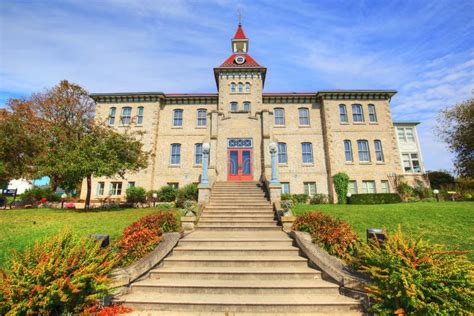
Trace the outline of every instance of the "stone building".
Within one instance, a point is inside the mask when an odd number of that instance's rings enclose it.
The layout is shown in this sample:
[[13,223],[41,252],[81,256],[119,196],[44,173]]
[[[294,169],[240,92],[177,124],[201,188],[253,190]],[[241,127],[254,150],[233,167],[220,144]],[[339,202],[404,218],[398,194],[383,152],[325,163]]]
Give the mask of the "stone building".
[[[152,153],[148,168],[124,178],[94,178],[92,198],[123,197],[128,186],[140,186],[146,189],[157,189],[165,185],[183,186],[189,183],[199,183],[202,170],[202,152],[204,143],[210,144],[209,163],[209,183],[216,181],[266,181],[271,175],[270,143],[277,143],[278,173],[283,192],[334,195],[331,177],[338,172],[346,172],[351,178],[350,191],[354,193],[379,192],[393,192],[396,178],[402,174],[409,182],[418,177],[422,177],[424,170],[416,132],[416,123],[393,123],[390,109],[390,100],[397,92],[390,90],[338,90],[298,93],[292,92],[263,92],[267,70],[249,55],[249,42],[240,24],[232,41],[232,54],[214,71],[217,93],[169,94],[158,92],[118,93],[96,93],[91,95],[97,104],[96,120],[112,126],[119,131],[141,131],[144,149]],[[84,185],[81,196],[85,196]]]

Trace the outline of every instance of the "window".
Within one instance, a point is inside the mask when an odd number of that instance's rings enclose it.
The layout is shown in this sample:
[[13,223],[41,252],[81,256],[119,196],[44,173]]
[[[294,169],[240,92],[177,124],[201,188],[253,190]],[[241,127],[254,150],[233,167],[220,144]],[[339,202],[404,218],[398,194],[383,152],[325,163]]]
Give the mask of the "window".
[[286,143],[279,142],[278,145],[278,163],[282,164],[286,164],[287,162],[287,148]]
[[286,125],[285,124],[285,112],[283,108],[276,108],[274,109],[275,121],[275,125],[282,126]]
[[179,183],[177,182],[168,182],[167,185],[175,189],[178,189],[179,187]]
[[415,139],[414,132],[413,128],[399,128],[401,127],[397,128],[398,140],[401,142],[415,142]]
[[372,122],[377,122],[377,117],[376,112],[375,105],[371,104],[368,105],[369,121]]
[[231,93],[235,93],[236,91],[236,84],[232,82],[230,85],[230,91]]
[[103,196],[104,194],[105,183],[103,182],[98,182],[97,185],[96,195],[99,196]]
[[314,196],[312,195],[316,194],[316,183],[314,182],[304,182],[304,193],[310,196]]
[[244,111],[249,112],[250,112],[251,106],[251,102],[247,101],[245,101],[244,103],[243,101]]
[[144,107],[141,106],[137,108],[136,124],[141,125],[143,123]]
[[129,125],[131,121],[131,114],[132,108],[130,107],[124,107],[122,108],[121,119],[121,123],[124,125]]
[[368,141],[366,140],[359,140],[357,141],[358,149],[359,161],[364,162],[370,162],[370,155]]
[[405,132],[403,128],[397,128],[398,140],[401,142],[406,142],[407,140],[405,134]]
[[243,85],[240,81],[238,84],[238,92],[241,93],[243,92]]
[[362,107],[360,104],[354,104],[352,105],[352,109],[353,121],[356,122],[364,122],[363,112]]
[[416,153],[405,153],[407,154],[402,154],[402,161],[404,169],[405,172],[412,173],[417,173],[421,172],[421,169],[419,161],[418,154]]
[[355,181],[349,181],[348,188],[348,192],[350,192],[352,194],[357,194],[358,192],[357,186],[357,182]]
[[247,82],[245,85],[245,91],[246,93],[250,93],[250,83]]
[[202,143],[196,143],[195,146],[195,155],[194,162],[197,166],[198,165],[202,164]]
[[117,107],[111,107],[109,111],[109,116],[108,123],[109,125],[113,125],[115,124],[116,108]]
[[231,111],[235,112],[236,111],[238,110],[238,103],[236,102],[231,102]]
[[342,104],[340,104],[339,107],[340,117],[340,121],[341,123],[345,123],[348,122],[347,110],[346,105]]
[[290,187],[289,182],[281,182],[281,193],[284,194],[289,194],[290,192]]
[[349,140],[344,140],[344,146],[345,158],[346,162],[353,162],[353,157],[351,141]]
[[363,185],[363,192],[366,193],[376,193],[375,182],[376,181],[362,181]]
[[183,110],[181,109],[175,109],[173,115],[173,126],[176,127],[181,127],[183,123]]
[[390,193],[389,181],[387,180],[382,180],[381,183],[381,189],[382,193]]
[[128,182],[128,188],[132,188],[135,187],[135,182]]
[[310,125],[309,112],[308,108],[299,108],[299,125]]
[[302,143],[302,155],[303,163],[313,163],[313,159],[312,144],[310,143]]
[[406,137],[408,142],[413,142],[415,141],[414,132],[413,134],[413,129],[411,128],[407,128],[406,130],[405,128]]
[[181,144],[171,144],[171,159],[170,163],[173,165],[178,165],[180,164],[181,148]]
[[376,157],[376,161],[381,162],[385,161],[384,160],[384,158],[381,141],[379,140],[374,140],[374,144]]
[[207,124],[207,110],[205,109],[198,109],[197,112],[197,126],[206,126]]
[[114,196],[121,195],[122,191],[122,182],[111,182],[110,184],[109,191],[109,195]]

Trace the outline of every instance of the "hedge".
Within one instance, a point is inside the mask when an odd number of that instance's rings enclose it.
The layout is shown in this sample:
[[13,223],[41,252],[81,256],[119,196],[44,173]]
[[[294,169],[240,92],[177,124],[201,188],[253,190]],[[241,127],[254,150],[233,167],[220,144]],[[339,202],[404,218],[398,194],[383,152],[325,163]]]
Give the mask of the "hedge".
[[400,203],[401,199],[399,195],[395,193],[370,193],[368,194],[353,194],[350,198],[350,204],[381,204]]

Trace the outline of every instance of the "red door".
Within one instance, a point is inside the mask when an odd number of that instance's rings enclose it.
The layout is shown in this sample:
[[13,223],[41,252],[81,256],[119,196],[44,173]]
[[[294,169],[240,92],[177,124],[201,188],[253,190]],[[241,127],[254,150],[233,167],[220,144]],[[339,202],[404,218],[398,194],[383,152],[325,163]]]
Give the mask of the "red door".
[[228,149],[228,181],[253,181],[252,170],[252,149]]

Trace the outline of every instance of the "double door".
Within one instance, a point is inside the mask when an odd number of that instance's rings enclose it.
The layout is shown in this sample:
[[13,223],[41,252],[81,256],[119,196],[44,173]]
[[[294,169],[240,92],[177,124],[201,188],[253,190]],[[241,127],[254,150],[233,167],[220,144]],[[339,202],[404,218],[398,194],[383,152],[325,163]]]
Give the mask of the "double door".
[[247,148],[245,149],[228,149],[228,181],[253,181],[252,170],[252,148]]

